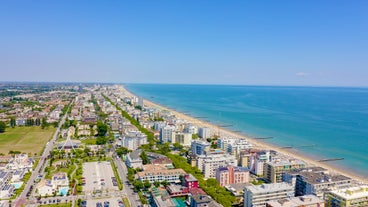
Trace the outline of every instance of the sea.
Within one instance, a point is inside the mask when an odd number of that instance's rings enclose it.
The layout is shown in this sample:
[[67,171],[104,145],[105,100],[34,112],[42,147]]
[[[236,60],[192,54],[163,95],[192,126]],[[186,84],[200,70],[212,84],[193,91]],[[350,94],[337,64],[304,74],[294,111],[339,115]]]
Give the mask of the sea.
[[169,84],[125,84],[125,88],[138,96],[169,108],[225,128],[231,131],[235,131],[247,136],[258,138],[273,137],[268,139],[262,139],[262,141],[282,148],[287,147],[292,147],[290,150],[316,160],[342,158],[342,160],[331,161],[326,163],[334,167],[349,171],[368,179],[368,88],[318,87],[263,86],[223,85],[191,85]]

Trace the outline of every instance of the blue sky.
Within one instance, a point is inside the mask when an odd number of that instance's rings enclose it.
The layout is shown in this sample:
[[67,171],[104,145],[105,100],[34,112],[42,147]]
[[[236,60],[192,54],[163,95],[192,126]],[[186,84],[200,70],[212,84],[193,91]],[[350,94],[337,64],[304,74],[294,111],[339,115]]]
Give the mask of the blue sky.
[[0,1],[0,81],[112,82],[222,84],[268,85],[354,86],[368,86],[368,1],[322,1],[318,0],[298,1],[204,1],[151,1],[48,1]]

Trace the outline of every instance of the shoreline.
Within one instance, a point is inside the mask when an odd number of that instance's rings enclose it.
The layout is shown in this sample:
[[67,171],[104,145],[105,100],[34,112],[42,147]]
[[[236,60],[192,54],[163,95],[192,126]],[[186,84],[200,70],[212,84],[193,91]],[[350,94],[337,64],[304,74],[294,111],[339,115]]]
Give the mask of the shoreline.
[[[332,174],[336,174],[336,173],[344,175],[351,178],[356,181],[364,183],[368,183],[368,179],[360,175],[350,172],[346,169],[338,168],[329,165],[325,163],[319,162],[305,155],[303,155],[299,152],[289,150],[285,149],[281,149],[275,145],[254,139],[248,136],[241,133],[231,131],[227,129],[222,128],[208,122],[184,114],[168,107],[158,104],[144,98],[144,105],[151,107],[155,107],[161,110],[165,110],[169,111],[178,118],[183,119],[200,127],[207,127],[211,129],[211,133],[219,129],[222,136],[225,136],[237,138],[243,138],[247,139],[249,143],[253,145],[253,147],[258,149],[273,150],[283,155],[297,159],[305,162],[307,167],[313,166],[317,166],[322,167],[328,170]],[[123,85],[121,85],[125,93],[132,96],[136,96],[136,95],[127,90]]]

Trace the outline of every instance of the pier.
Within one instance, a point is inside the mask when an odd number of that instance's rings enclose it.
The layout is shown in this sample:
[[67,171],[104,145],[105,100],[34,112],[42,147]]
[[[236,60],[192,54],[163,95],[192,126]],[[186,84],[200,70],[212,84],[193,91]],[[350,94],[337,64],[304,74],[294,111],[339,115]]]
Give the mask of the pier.
[[329,158],[327,159],[323,159],[317,161],[319,162],[324,162],[335,161],[344,160],[344,158]]

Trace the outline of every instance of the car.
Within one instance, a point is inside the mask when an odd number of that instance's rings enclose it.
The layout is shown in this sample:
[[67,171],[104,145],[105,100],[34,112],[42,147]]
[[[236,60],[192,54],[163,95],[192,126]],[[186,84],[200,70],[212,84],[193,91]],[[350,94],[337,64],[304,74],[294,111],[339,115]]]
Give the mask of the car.
[[86,207],[87,205],[87,201],[82,201],[81,204],[82,207]]
[[105,201],[104,203],[104,207],[109,207],[110,203],[109,201]]
[[96,207],[102,207],[102,203],[101,202],[97,202],[96,205]]

